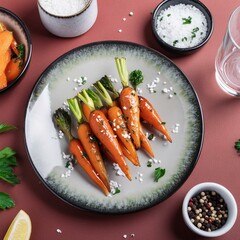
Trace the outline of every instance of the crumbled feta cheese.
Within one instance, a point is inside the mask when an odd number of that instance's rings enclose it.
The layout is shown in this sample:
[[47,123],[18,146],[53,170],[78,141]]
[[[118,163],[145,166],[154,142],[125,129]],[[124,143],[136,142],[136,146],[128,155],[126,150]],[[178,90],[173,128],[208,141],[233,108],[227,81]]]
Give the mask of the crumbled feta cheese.
[[129,16],[133,16],[133,12],[131,11],[129,14]]
[[56,232],[61,234],[62,233],[61,229],[57,229]]
[[122,31],[122,29],[119,29],[118,32],[121,33]]

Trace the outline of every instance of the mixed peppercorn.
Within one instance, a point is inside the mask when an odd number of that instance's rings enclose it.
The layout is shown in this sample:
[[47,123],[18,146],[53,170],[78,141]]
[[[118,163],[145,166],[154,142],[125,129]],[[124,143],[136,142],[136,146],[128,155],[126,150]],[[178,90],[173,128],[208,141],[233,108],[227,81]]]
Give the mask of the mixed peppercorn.
[[226,223],[228,216],[228,209],[226,204],[224,200],[217,192],[213,191],[202,191],[195,196],[191,198],[188,204],[188,214],[191,221],[195,226],[202,230],[211,232],[220,228]]

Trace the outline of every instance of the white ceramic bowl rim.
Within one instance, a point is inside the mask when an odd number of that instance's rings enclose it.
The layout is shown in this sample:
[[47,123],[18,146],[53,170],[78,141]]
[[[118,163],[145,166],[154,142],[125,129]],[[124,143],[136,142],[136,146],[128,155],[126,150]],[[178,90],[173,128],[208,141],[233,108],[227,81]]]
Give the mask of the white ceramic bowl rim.
[[[187,226],[193,231],[198,234],[202,236],[209,237],[216,237],[224,234],[230,230],[234,224],[236,220],[237,216],[237,205],[235,200],[233,196],[229,190],[223,186],[219,184],[212,182],[205,182],[199,184],[195,186],[191,189],[189,191],[186,195],[183,202],[182,208],[182,212],[184,220]],[[215,191],[222,196],[226,203],[228,208],[228,218],[225,224],[220,228],[214,231],[208,232],[200,229],[195,226],[191,221],[188,215],[188,213],[187,209],[189,200],[200,192],[202,191],[206,191],[209,190]]]
[[93,0],[88,0],[88,1],[83,9],[82,9],[78,12],[74,14],[65,16],[57,15],[51,13],[45,10],[47,9],[43,8],[41,4],[40,5],[40,0],[38,0],[38,4],[41,9],[47,14],[54,17],[59,18],[72,18],[77,16],[81,14],[87,10],[91,4]]

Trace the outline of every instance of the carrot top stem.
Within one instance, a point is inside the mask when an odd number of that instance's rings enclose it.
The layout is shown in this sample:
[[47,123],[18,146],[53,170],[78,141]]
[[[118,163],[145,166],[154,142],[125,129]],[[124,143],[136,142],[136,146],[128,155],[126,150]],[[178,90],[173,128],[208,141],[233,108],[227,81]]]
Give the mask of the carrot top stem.
[[94,107],[98,109],[102,108],[103,106],[103,104],[100,98],[95,92],[90,89],[86,89],[86,91],[88,95],[92,100],[94,104]]
[[71,133],[71,118],[67,111],[61,108],[60,108],[56,110],[56,111],[53,115],[53,119],[56,124],[60,130],[64,132],[64,133],[68,138],[70,140],[74,139]]
[[113,94],[112,99],[115,100],[119,97],[119,93],[118,92],[113,85],[110,79],[106,74],[105,76],[100,79],[99,81],[105,89],[112,93]]
[[118,72],[121,82],[123,86],[124,87],[130,86],[129,85],[129,76],[127,68],[126,59],[127,58],[121,57],[116,57],[115,60]]
[[113,102],[111,97],[104,86],[102,85],[100,81],[98,81],[92,85],[94,86],[94,87],[96,91],[104,100],[109,107],[113,106]]
[[85,90],[87,89],[83,89],[82,92],[78,93],[77,96],[79,98],[86,104],[88,105],[91,111],[95,110],[95,106],[93,101],[91,97],[89,96],[87,91]]
[[83,122],[83,117],[79,102],[77,98],[75,96],[74,98],[68,99],[67,100],[68,104],[70,108],[70,109],[74,115],[77,120],[77,121],[79,124]]

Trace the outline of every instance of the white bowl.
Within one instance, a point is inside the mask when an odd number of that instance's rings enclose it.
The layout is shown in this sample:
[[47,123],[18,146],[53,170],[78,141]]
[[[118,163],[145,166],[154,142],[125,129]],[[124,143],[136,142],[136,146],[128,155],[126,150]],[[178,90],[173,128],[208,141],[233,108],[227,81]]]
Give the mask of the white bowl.
[[[237,205],[235,200],[233,196],[230,191],[223,186],[219,184],[211,182],[204,182],[206,183],[202,183],[195,186],[191,189],[189,191],[186,195],[183,202],[182,209],[183,218],[187,226],[194,232],[199,235],[207,237],[215,237],[220,236],[228,232],[233,226],[236,220],[237,216]],[[188,204],[190,199],[194,196],[203,191],[214,191],[221,195],[227,205],[228,211],[228,217],[226,223],[220,228],[216,230],[210,232],[202,230],[197,227],[192,223],[188,214]]]
[[38,9],[41,21],[44,26],[48,31],[57,36],[66,38],[75,37],[83,34],[91,28],[95,22],[98,14],[97,0],[85,0],[85,5],[76,12],[71,13],[67,8],[67,6],[71,6],[68,1],[60,1],[65,4],[66,9],[64,11],[64,4],[62,9],[57,8],[56,1],[50,1],[38,0]]

